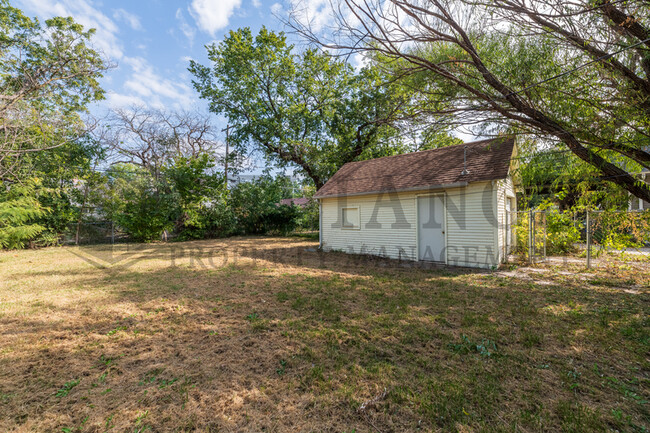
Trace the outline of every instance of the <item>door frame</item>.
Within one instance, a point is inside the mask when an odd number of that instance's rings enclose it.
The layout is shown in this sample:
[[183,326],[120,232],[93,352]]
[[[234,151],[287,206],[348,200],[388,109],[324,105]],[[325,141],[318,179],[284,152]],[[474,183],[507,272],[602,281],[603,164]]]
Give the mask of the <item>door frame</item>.
[[415,210],[416,232],[416,261],[421,261],[419,255],[419,248],[420,244],[419,237],[420,230],[419,219],[419,198],[434,197],[438,196],[442,198],[443,206],[443,228],[444,244],[443,248],[445,265],[448,265],[448,239],[447,216],[447,205],[446,207],[447,195],[445,192],[440,192],[436,193],[424,193],[415,195]]
[[512,198],[506,194],[505,199],[505,215],[504,228],[505,232],[504,247],[504,254],[505,260],[512,250],[512,237],[513,239],[512,226],[513,215],[512,206]]

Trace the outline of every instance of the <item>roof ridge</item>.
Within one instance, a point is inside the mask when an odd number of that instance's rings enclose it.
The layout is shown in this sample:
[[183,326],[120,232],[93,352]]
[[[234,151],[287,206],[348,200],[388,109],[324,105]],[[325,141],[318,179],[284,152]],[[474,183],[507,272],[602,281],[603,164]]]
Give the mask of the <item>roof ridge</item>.
[[408,152],[395,155],[389,155],[370,159],[355,161],[351,161],[346,163],[341,167],[352,164],[361,163],[366,163],[371,161],[375,161],[385,159],[417,154],[439,151],[445,149],[455,148],[456,147],[470,145],[474,145],[486,142],[500,140],[509,140],[515,138],[512,136],[504,136],[502,137],[496,137],[487,139],[477,140],[470,142],[466,142],[449,146],[445,146],[432,149],[421,150],[413,152]]

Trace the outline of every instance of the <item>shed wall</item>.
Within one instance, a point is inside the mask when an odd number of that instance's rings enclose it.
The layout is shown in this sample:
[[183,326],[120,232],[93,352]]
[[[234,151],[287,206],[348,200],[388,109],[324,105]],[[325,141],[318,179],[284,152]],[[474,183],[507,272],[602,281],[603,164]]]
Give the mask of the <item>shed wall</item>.
[[[321,243],[324,250],[341,250],[349,253],[375,255],[404,260],[417,260],[417,195],[444,194],[446,198],[445,214],[446,224],[446,262],[451,265],[490,268],[499,262],[497,239],[497,219],[495,207],[495,186],[490,182],[473,183],[465,187],[413,192],[404,192],[388,194],[377,194],[321,199]],[[356,229],[342,228],[341,223],[341,214],[344,207],[359,207],[360,226]]]
[[[503,180],[498,181],[496,190],[497,194],[498,234],[499,258],[500,263],[505,262],[507,255],[511,252],[507,250],[507,231],[512,229],[508,223],[508,218],[506,208],[506,200],[511,199],[511,211],[516,211],[516,193],[514,184],[511,178],[508,178]],[[514,218],[514,214],[512,214],[510,218]],[[515,237],[513,233],[512,237],[513,241]]]

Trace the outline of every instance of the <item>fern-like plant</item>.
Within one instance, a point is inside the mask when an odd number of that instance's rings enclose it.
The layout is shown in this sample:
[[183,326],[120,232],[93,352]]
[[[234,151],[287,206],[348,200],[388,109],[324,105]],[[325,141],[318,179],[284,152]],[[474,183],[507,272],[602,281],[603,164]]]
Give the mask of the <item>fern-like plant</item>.
[[27,243],[45,230],[44,226],[31,222],[35,219],[43,216],[48,212],[47,208],[42,207],[36,197],[35,191],[37,183],[33,182],[25,185],[12,185],[4,194],[0,193],[0,247],[7,249],[17,249],[24,248]]

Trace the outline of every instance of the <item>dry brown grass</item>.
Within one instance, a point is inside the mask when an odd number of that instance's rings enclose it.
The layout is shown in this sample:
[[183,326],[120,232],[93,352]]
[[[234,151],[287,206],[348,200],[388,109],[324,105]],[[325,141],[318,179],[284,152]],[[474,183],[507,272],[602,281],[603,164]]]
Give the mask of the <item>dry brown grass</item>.
[[[42,432],[261,431],[401,432],[406,431],[649,431],[649,264],[612,262],[587,274],[578,265],[509,269],[490,273],[456,269],[428,269],[384,260],[316,252],[314,242],[291,238],[238,238],[227,240],[121,247],[58,248],[0,253],[0,431]],[[358,409],[365,401],[371,401],[363,412]]]

